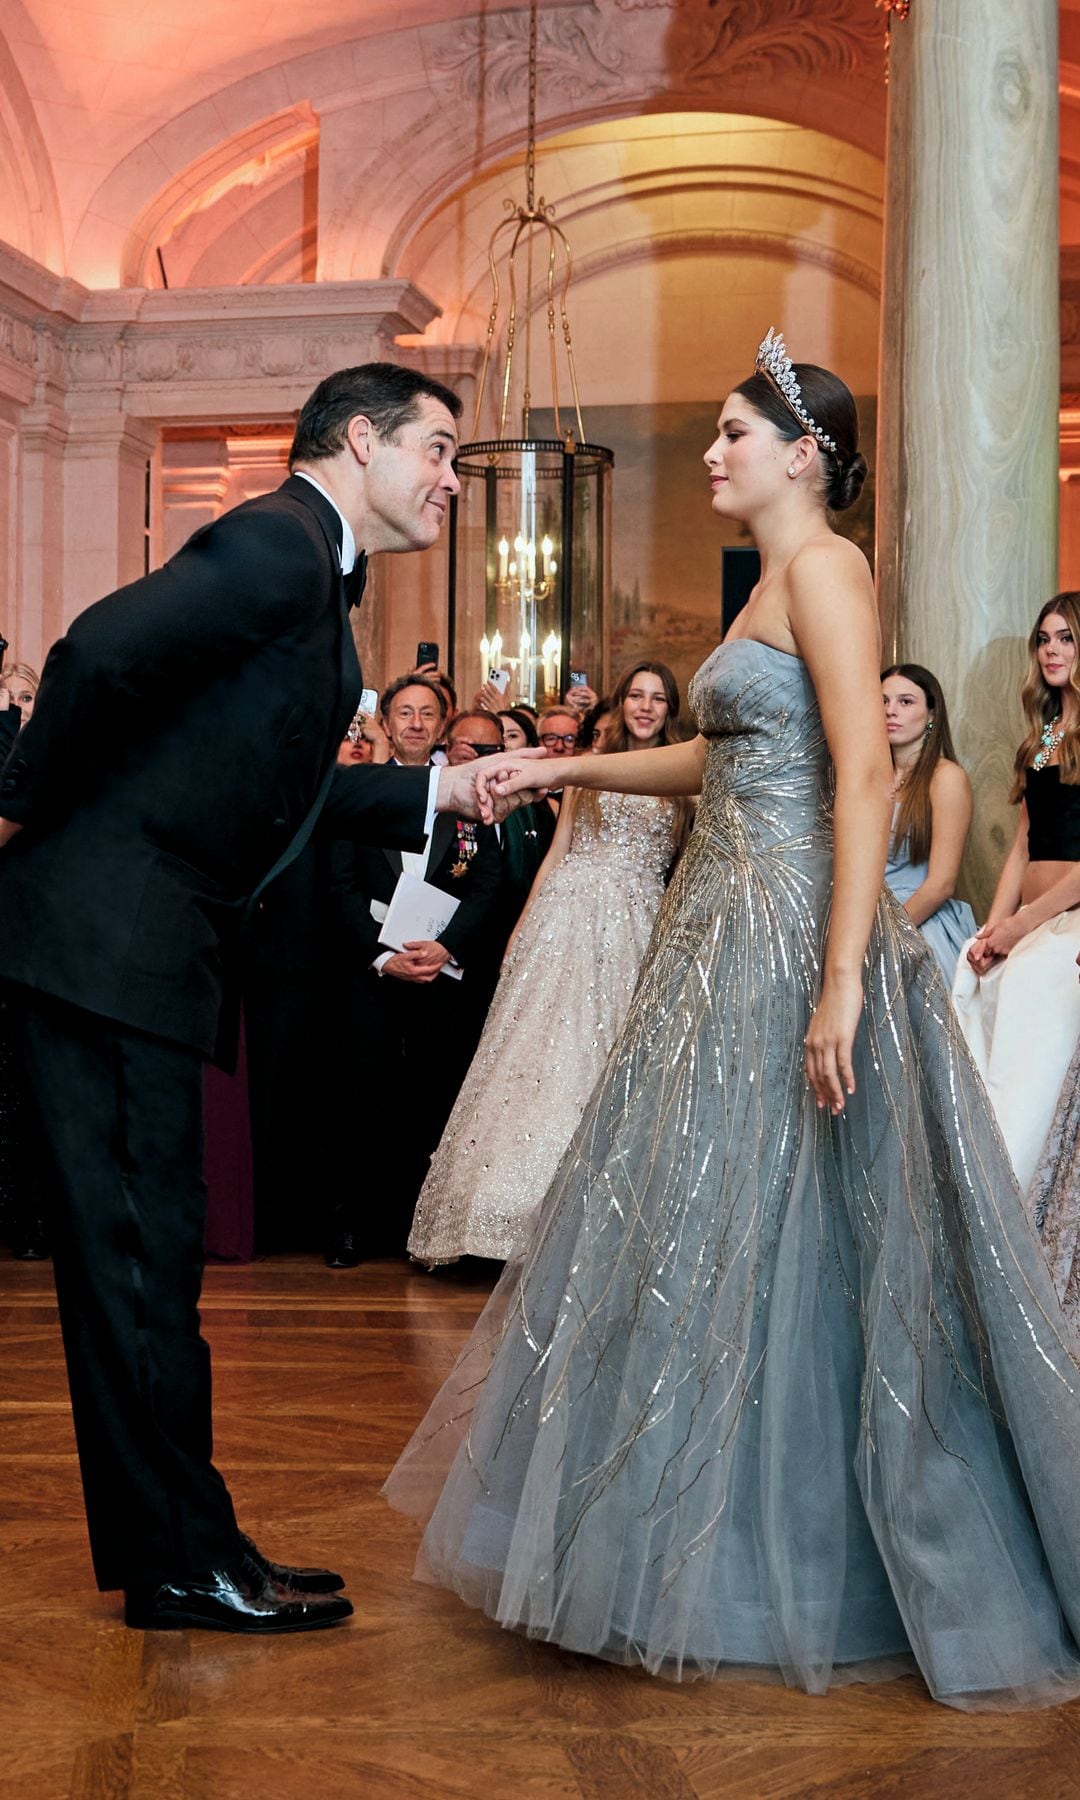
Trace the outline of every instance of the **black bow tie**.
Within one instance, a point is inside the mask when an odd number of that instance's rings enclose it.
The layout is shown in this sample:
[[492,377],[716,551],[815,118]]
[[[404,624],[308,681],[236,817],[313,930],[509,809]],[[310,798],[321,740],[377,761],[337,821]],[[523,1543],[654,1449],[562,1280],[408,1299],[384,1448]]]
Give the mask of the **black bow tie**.
[[359,605],[363,594],[366,582],[366,554],[361,552],[357,557],[352,571],[342,577],[345,597],[348,609]]

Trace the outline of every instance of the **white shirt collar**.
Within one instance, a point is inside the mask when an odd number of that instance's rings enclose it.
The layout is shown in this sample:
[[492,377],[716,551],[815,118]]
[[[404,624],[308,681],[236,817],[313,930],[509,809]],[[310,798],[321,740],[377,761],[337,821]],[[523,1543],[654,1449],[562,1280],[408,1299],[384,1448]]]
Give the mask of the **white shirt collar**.
[[341,550],[342,574],[347,575],[351,573],[357,560],[357,548],[354,534],[349,522],[325,487],[313,476],[302,470],[296,470],[295,474],[315,487],[334,508],[342,522],[343,532]]

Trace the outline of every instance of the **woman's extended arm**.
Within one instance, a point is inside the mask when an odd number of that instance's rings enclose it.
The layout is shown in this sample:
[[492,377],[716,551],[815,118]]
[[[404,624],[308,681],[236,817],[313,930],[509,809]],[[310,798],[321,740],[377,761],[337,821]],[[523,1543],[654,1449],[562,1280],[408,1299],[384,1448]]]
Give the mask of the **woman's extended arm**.
[[847,541],[836,539],[829,543],[809,545],[794,558],[788,572],[788,623],[812,678],[835,771],[833,896],[821,995],[806,1037],[806,1068],[819,1105],[839,1114],[854,1088],[852,1049],[862,1010],[862,965],[881,891],[887,854],[893,773],[880,699],[880,641],[873,589],[865,559]]
[[554,834],[546,854],[537,871],[526,902],[508,939],[504,953],[504,961],[510,952],[529,910],[554,869],[565,857],[572,841],[576,796],[571,792],[565,794],[559,813]]
[[[707,741],[700,735],[687,743],[608,755],[590,753],[569,758],[552,759],[552,776],[560,785],[660,797],[696,796],[701,790]],[[496,770],[486,778],[497,797],[506,797],[538,783],[536,764],[519,772]],[[486,779],[483,770],[477,776],[478,786]]]
[[965,771],[956,763],[942,760],[934,772],[930,785],[931,819],[931,843],[927,874],[924,880],[904,903],[904,909],[914,925],[919,926],[954,895],[971,821],[973,806],[971,786]]

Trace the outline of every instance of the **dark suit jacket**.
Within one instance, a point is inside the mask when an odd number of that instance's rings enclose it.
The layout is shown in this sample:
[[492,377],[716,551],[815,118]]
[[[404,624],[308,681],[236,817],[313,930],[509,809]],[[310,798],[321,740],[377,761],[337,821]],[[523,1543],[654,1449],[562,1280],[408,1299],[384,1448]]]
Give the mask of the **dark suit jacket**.
[[[426,880],[459,900],[461,904],[439,939],[468,976],[474,955],[482,952],[498,918],[503,861],[495,832],[491,827],[476,827],[477,854],[468,859],[466,874],[457,877],[451,872],[459,862],[456,820],[447,813],[436,818]],[[371,916],[370,903],[373,899],[388,905],[403,867],[399,849],[376,849],[341,840],[333,848],[333,880],[337,914],[347,946],[351,976],[368,969],[387,947],[379,942],[380,924]]]
[[251,898],[324,806],[340,828],[379,843],[422,847],[428,772],[372,767],[335,770],[334,758],[362,688],[340,568],[341,524],[335,510],[309,482],[292,476],[276,492],[244,504],[195,534],[164,567],[88,608],[49,653],[33,717],[8,757],[0,782],[0,813],[25,827],[0,857],[0,975],[113,1020],[212,1054],[217,1040],[226,958]]

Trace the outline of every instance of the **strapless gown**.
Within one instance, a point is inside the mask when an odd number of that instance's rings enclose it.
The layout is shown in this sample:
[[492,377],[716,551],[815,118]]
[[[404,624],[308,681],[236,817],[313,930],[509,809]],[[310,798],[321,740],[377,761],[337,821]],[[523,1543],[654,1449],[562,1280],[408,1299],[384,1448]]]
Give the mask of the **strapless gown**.
[[694,679],[691,701],[708,746],[703,793],[691,842],[669,889],[623,1030],[543,1206],[524,1262],[504,1274],[469,1343],[387,1485],[392,1503],[428,1518],[418,1571],[509,1626],[566,1647],[673,1675],[774,1670],[810,1691],[917,1662],[933,1695],[961,1708],[1057,1702],[1080,1692],[1080,1373],[1041,1248],[1023,1209],[1008,1157],[927,942],[885,891],[865,961],[865,1012],[856,1043],[857,1092],[838,1119],[816,1110],[804,1076],[801,1045],[819,987],[831,885],[830,766],[812,683],[800,659],[744,639],[721,647]]
[[500,979],[480,1042],[419,1196],[407,1250],[418,1261],[435,1264],[470,1255],[502,1260],[517,1255],[606,1062],[628,1007],[660,905],[673,852],[673,804],[648,797],[601,794],[595,819],[583,808],[576,815],[571,846],[530,906]]

